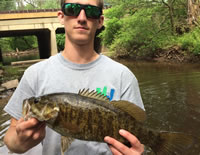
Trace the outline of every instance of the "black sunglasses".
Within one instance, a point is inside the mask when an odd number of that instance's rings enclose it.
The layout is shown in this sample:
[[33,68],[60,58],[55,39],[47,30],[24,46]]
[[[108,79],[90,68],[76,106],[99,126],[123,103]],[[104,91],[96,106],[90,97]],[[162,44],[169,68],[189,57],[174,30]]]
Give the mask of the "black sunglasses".
[[102,8],[96,6],[90,5],[85,5],[74,3],[65,3],[62,8],[63,13],[67,16],[75,16],[77,17],[82,9],[84,9],[85,13],[87,17],[88,18],[99,19],[102,14]]

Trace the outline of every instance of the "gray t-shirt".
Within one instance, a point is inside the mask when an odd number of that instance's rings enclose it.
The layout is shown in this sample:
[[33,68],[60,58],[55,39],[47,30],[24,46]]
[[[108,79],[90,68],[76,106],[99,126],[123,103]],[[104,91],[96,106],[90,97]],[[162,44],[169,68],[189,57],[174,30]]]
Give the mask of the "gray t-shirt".
[[[102,93],[106,95],[112,100],[127,100],[138,105],[139,106],[144,109],[144,108],[140,93],[137,79],[129,69],[125,66],[103,55],[99,55],[98,59],[90,63],[86,64],[76,64],[69,61],[64,58],[60,52],[58,55],[52,56],[48,59],[38,63],[31,66],[25,71],[23,76],[16,90],[13,95],[4,109],[5,111],[18,120],[22,115],[22,103],[24,99],[34,96],[39,96],[52,93],[59,92],[65,92],[78,93],[79,90],[86,89],[95,90]],[[74,140],[68,150],[65,153],[65,155],[108,155],[112,154],[109,149],[106,143],[91,142],[78,140]],[[43,147],[43,155],[60,155],[60,135],[51,129],[47,127],[46,132],[46,136],[42,143]]]

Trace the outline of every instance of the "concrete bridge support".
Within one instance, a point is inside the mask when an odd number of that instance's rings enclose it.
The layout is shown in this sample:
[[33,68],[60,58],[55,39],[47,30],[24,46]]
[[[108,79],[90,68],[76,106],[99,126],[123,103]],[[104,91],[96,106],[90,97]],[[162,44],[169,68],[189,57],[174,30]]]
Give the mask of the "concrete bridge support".
[[54,54],[58,53],[57,45],[56,38],[56,30],[54,29],[52,29],[49,31],[51,32],[50,35],[51,33],[50,38],[51,45],[50,43],[51,47],[51,51],[50,49],[51,52],[51,55],[56,55]]
[[60,24],[60,23],[57,17],[57,11],[55,12],[42,12],[34,13],[12,14],[12,16],[9,14],[0,14],[0,37],[20,36],[27,35],[36,35],[38,41],[38,45],[40,57],[42,59],[47,58],[52,55],[54,55],[58,53],[56,40],[56,33],[57,29],[64,29],[64,26]]
[[39,50],[40,58],[43,59],[50,57],[52,55],[56,55],[54,54],[58,53],[56,40],[56,30],[54,29],[44,29],[35,35],[37,36]]

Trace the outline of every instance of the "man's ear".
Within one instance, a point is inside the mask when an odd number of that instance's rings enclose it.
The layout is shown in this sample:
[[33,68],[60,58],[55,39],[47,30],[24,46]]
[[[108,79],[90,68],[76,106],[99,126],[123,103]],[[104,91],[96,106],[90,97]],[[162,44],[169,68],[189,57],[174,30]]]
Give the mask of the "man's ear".
[[104,21],[104,16],[100,16],[98,25],[98,29],[101,29],[102,25],[103,27]]
[[62,11],[58,11],[57,15],[59,20],[62,25],[64,25],[64,13]]

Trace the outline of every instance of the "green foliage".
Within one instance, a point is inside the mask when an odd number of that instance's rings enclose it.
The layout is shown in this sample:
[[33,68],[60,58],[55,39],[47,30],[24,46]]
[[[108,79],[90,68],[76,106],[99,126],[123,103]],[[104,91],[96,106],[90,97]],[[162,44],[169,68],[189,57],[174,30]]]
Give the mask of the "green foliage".
[[55,9],[60,8],[60,3],[58,1],[54,0],[47,0],[41,7],[41,9]]
[[[150,15],[149,18],[146,12],[146,18],[141,17],[143,16],[143,14],[148,10],[140,10],[142,11],[138,11],[134,16],[129,16],[122,19],[123,26],[120,30],[118,34],[119,35],[115,37],[115,40],[112,46],[111,45],[112,50],[123,53],[124,54],[129,54],[134,53],[134,55],[137,51],[146,50],[143,48],[148,46],[147,42],[151,40],[152,40],[153,30],[150,22],[151,20]],[[149,23],[148,25],[146,24]],[[134,24],[134,29],[133,27]]]
[[114,51],[119,55],[134,55],[136,56],[151,55],[153,51],[158,48],[165,43],[166,38],[164,37],[168,31],[161,30],[165,27],[165,25],[157,24],[158,20],[159,20],[160,16],[157,12],[159,8],[145,8],[139,10],[134,13],[134,15],[127,15],[123,17],[125,18],[118,19],[115,17],[111,19],[109,19],[106,23],[106,30],[100,35],[103,39],[103,43],[107,46],[113,51]]
[[21,36],[17,37],[14,37],[0,38],[0,46],[3,52],[15,51],[16,49],[16,48],[20,51],[24,51],[24,50],[36,48],[38,46],[37,43],[37,38],[34,36]]
[[36,37],[32,36],[21,36],[17,37],[11,37],[10,40],[10,45],[13,50],[16,50],[14,49],[18,48],[18,50],[23,51],[29,49],[36,48],[37,46],[36,41]]
[[[118,55],[124,55],[137,57],[138,56],[153,56],[157,51],[161,49],[165,49],[170,46],[179,45],[185,49],[192,52],[196,54],[199,53],[200,46],[199,43],[200,41],[198,37],[200,32],[196,30],[190,33],[186,22],[187,16],[187,2],[183,0],[177,0],[171,5],[170,2],[157,1],[153,2],[149,1],[137,0],[127,1],[129,0],[109,0],[113,5],[113,7],[105,11],[105,16],[106,18],[105,22],[106,30],[100,34],[103,41],[103,44]],[[170,4],[169,6],[172,10],[172,13],[166,5],[166,4]]]
[[56,34],[56,38],[58,51],[62,51],[64,49],[65,41],[65,34]]
[[3,83],[10,80],[18,79],[20,80],[25,70],[28,66],[14,66],[16,67],[8,65],[3,65],[2,68],[4,71],[3,75],[4,76],[0,77],[0,83]]
[[7,51],[11,51],[12,49],[10,45],[10,38],[0,38],[0,47],[2,51],[2,52]]
[[3,11],[15,10],[16,8],[15,4],[15,0],[1,0],[0,3],[0,10]]
[[107,46],[110,46],[112,44],[115,37],[119,32],[120,28],[122,27],[122,23],[118,18],[114,17],[115,18],[110,19],[107,21],[105,30],[100,34],[100,37],[104,39],[103,40],[102,43]]
[[200,30],[199,28],[195,28],[194,30],[189,33],[182,35],[184,36],[179,37],[177,43],[178,41],[178,43],[182,48],[184,50],[189,51],[195,54],[200,54]]
[[124,6],[125,5],[118,5],[115,7],[111,7],[111,8],[106,10],[104,13],[104,15],[107,19],[118,18],[118,19],[124,16],[125,15]]
[[17,0],[16,5],[17,10],[26,10],[41,9],[55,9],[60,8],[60,0],[29,0],[23,1],[25,0]]

